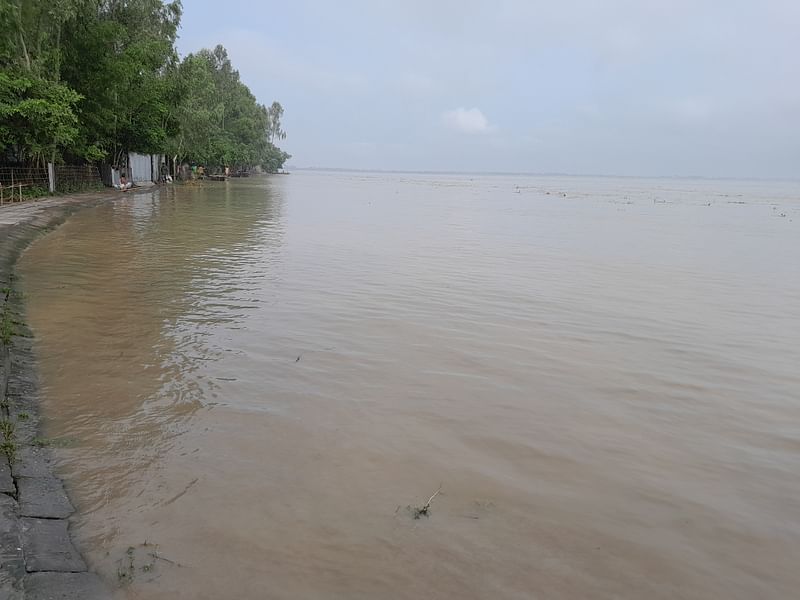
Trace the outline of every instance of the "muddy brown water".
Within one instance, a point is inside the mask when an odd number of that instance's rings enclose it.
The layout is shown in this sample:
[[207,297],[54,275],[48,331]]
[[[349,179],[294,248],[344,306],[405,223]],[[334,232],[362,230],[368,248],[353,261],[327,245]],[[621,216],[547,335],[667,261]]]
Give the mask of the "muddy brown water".
[[[72,527],[93,568],[119,589],[119,598],[186,599],[250,598],[795,599],[800,578],[800,183],[489,176],[454,176],[301,172],[294,175],[152,191],[81,211],[26,251],[19,268],[40,362],[47,430],[78,511]],[[423,504],[442,485],[427,519],[414,520],[406,507]]]

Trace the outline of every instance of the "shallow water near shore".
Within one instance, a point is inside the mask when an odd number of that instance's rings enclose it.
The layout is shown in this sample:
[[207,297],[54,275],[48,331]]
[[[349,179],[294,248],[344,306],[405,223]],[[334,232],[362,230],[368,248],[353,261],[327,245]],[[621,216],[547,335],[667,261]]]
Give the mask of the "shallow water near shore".
[[[76,507],[73,530],[92,567],[119,589],[119,598],[177,599],[264,598],[787,599],[800,587],[800,183],[299,172],[291,175],[153,190],[81,211],[27,250],[18,266],[40,363],[46,428]],[[413,519],[409,507],[422,505],[441,486],[427,518]]]

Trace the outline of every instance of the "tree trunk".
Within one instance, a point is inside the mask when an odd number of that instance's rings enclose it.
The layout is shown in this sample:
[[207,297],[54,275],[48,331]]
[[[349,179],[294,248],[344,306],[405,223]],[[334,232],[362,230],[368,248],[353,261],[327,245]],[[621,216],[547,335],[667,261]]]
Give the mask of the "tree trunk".
[[20,24],[19,37],[21,48],[23,55],[24,66],[25,66],[27,72],[31,72],[31,64],[30,57],[28,53],[24,38],[24,34],[21,27],[21,22]]
[[60,81],[60,60],[61,56],[60,47],[61,33],[62,27],[60,23],[57,28],[56,36],[55,49],[55,62],[53,70],[53,81]]

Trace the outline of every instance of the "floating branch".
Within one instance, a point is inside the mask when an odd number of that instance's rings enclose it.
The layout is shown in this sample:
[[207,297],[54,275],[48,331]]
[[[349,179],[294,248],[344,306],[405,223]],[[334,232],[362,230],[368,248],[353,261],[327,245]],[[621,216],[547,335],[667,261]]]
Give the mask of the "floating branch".
[[423,515],[429,518],[430,514],[430,510],[433,500],[438,496],[441,491],[443,483],[442,485],[441,482],[439,487],[436,491],[428,500],[422,507],[414,507],[412,512],[414,519],[420,519]]

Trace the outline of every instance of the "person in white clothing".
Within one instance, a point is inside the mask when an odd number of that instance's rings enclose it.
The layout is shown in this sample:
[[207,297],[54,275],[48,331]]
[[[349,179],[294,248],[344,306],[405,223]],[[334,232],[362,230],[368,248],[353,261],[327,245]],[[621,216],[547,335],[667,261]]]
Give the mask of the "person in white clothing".
[[128,181],[124,173],[120,176],[120,182],[115,187],[121,191],[127,191],[132,187],[132,183]]

